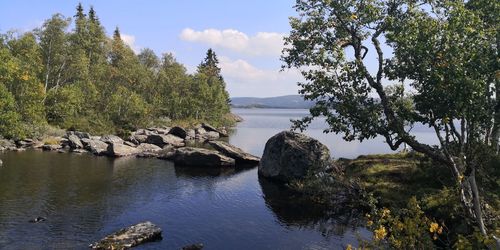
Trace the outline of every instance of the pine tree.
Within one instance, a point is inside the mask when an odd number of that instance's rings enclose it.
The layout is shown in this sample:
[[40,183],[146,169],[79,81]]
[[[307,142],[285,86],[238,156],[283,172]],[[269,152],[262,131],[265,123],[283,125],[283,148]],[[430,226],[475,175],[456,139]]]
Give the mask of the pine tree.
[[214,77],[218,77],[220,81],[224,81],[222,76],[220,67],[218,66],[219,62],[217,57],[214,51],[210,48],[209,48],[206,54],[206,58],[202,61],[198,67],[198,72],[206,74],[207,76]]

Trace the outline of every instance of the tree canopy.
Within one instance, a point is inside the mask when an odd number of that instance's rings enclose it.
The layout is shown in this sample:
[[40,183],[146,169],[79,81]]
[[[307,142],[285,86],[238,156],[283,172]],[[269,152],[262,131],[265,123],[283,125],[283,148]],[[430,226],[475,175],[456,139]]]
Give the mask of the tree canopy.
[[[305,129],[314,117],[325,116],[329,127],[325,132],[343,133],[345,140],[363,140],[382,136],[392,150],[397,150],[403,143],[437,161],[448,166],[457,185],[460,198],[468,218],[486,235],[488,230],[483,220],[481,200],[476,181],[476,172],[481,169],[485,149],[498,152],[500,114],[498,51],[499,39],[498,12],[500,8],[498,1],[475,0],[471,1],[409,1],[403,0],[389,1],[381,0],[359,1],[317,0],[297,0],[295,6],[299,16],[290,18],[292,30],[286,41],[283,58],[286,67],[298,68],[304,77],[300,92],[307,99],[316,101],[316,105],[310,110],[310,116],[294,122],[294,128]],[[434,146],[421,142],[411,130],[418,123],[423,124],[434,130],[440,145]]]
[[143,49],[138,55],[123,41],[118,26],[112,36],[108,38],[93,6],[86,13],[82,5],[78,4],[73,20],[74,26],[70,25],[72,20],[60,14],[55,14],[32,32],[20,33],[9,32],[0,35],[0,118],[0,135],[9,138],[21,138],[27,136],[36,136],[48,125],[57,126],[64,129],[74,129],[97,133],[109,133],[129,130],[163,122],[167,119],[198,119],[217,124],[222,122],[225,114],[229,112],[228,96],[215,53],[212,49],[208,50],[206,57],[195,73],[188,74],[185,67],[177,61],[172,54],[164,54],[161,59],[150,49]]

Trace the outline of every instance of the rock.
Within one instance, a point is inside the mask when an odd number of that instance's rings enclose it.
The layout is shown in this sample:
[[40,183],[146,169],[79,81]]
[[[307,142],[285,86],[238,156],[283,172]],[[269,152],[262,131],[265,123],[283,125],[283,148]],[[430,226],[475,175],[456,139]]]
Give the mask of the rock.
[[13,147],[15,148],[9,148],[7,149],[15,152],[21,152],[26,150],[26,148],[20,147],[21,148],[17,148]]
[[134,138],[139,144],[144,143],[147,141],[147,137],[149,136],[145,135],[139,135],[137,134],[133,136]]
[[11,150],[15,148],[17,148],[14,142],[10,140],[2,139],[0,139],[0,151],[7,150]]
[[203,249],[204,245],[202,243],[198,243],[196,244],[188,245],[183,247],[182,250],[199,250]]
[[62,148],[62,146],[57,144],[54,145],[54,144],[50,145],[44,145],[42,146],[42,150],[49,151],[54,151],[58,150]]
[[137,246],[141,244],[162,239],[161,235],[162,231],[159,227],[148,221],[146,221],[120,230],[114,233],[107,236],[99,241],[92,244],[89,246],[93,249],[125,249]]
[[132,135],[130,136],[125,140],[132,143],[135,145],[139,145],[141,143],[134,137],[136,136]]
[[203,128],[207,131],[212,131],[217,132],[217,129],[214,127],[206,123],[203,123],[201,124],[202,128]]
[[101,137],[101,141],[102,141],[108,144],[123,144],[124,142],[124,140],[119,137],[115,135],[106,135]]
[[3,166],[3,162],[0,158],[0,167]]
[[62,138],[60,141],[60,145],[63,147],[67,147],[65,146],[69,147],[69,140],[67,138]]
[[36,223],[43,222],[47,220],[45,217],[39,217],[41,216],[37,217],[31,220],[28,221],[31,223]]
[[143,143],[137,146],[137,150],[140,152],[157,152],[162,150],[163,149],[158,146],[153,144]]
[[66,133],[68,138],[70,135],[74,135],[76,136],[80,139],[90,139],[91,137],[91,135],[89,133],[77,131],[67,131]]
[[185,166],[204,167],[231,167],[235,165],[235,160],[220,153],[214,150],[210,150],[202,148],[185,147],[176,149],[173,153],[168,152],[164,154],[159,158],[173,161],[177,165]]
[[137,135],[145,135],[147,136],[153,134],[153,132],[145,129],[138,129],[138,130],[134,132],[134,136]]
[[303,134],[287,131],[283,131],[270,138],[266,143],[263,155],[258,169],[259,175],[277,180],[286,182],[295,179],[301,179],[309,175],[328,169],[331,163],[330,153],[327,147],[318,141]]
[[224,132],[208,124],[204,123],[203,122],[201,126],[207,131],[210,132],[216,132],[221,135],[219,136],[228,137],[227,132]]
[[68,139],[69,142],[69,146],[73,149],[79,149],[83,148],[83,145],[80,139],[75,135],[69,135],[67,139]]
[[137,158],[155,158],[159,156],[159,153],[157,152],[141,152],[136,155]]
[[124,141],[124,145],[126,145],[132,147],[136,147],[137,145],[129,141]]
[[83,138],[79,140],[82,142],[83,148],[87,148],[89,144],[92,140],[92,139],[87,138]]
[[171,134],[164,135],[156,134],[152,134],[154,135],[149,135],[146,140],[147,143],[156,145],[160,147],[164,147],[166,145],[171,145],[175,147],[181,147],[185,145],[183,139],[178,137]]
[[107,151],[107,155],[114,157],[121,157],[134,155],[140,152],[137,150],[139,149],[122,144],[118,143],[110,143],[112,144],[108,144]]
[[87,151],[83,149],[72,149],[71,152],[73,153],[77,153],[82,154],[83,153],[87,153]]
[[32,146],[35,142],[33,139],[22,139],[24,140],[19,140],[14,143],[18,146],[16,147],[23,148],[27,148]]
[[229,157],[235,159],[237,165],[238,164],[258,164],[260,160],[260,158],[245,152],[241,149],[226,142],[220,141],[209,141],[208,144],[210,145],[218,151]]
[[187,131],[184,128],[176,126],[172,128],[171,128],[169,132],[169,134],[171,134],[183,139],[185,139],[187,135]]
[[185,139],[187,140],[191,140],[195,139],[196,135],[196,133],[194,129],[188,129],[187,131],[186,129],[187,135]]
[[56,151],[59,153],[66,153],[67,151],[63,149],[60,149]]
[[100,140],[93,140],[91,139],[88,143],[88,145],[84,148],[87,150],[96,155],[102,155],[107,153],[108,145],[108,144]]
[[220,133],[214,131],[210,131],[206,133],[205,133],[202,137],[207,140],[215,140],[220,138]]
[[165,135],[169,133],[170,129],[170,128],[165,127],[163,128],[159,128],[156,127],[152,128],[148,128],[147,130],[154,132],[151,134],[165,134]]
[[32,148],[37,149],[41,149],[44,145],[45,144],[41,141],[37,141],[39,140],[35,141],[33,145],[31,145]]

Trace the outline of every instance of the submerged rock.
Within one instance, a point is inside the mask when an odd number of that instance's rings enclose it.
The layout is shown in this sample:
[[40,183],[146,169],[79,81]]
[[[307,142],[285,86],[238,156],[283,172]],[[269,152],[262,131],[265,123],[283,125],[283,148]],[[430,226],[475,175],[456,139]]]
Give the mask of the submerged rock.
[[58,144],[47,144],[42,146],[42,150],[47,151],[54,151],[58,150],[62,148],[62,146]]
[[159,158],[173,161],[177,165],[185,166],[202,167],[230,167],[235,166],[235,160],[222,154],[218,151],[201,148],[186,147],[184,148],[179,148],[172,152],[168,152],[164,154]]
[[29,221],[31,223],[36,223],[43,222],[47,220],[45,217],[37,217]]
[[93,249],[125,249],[137,246],[144,243],[163,239],[162,238],[162,229],[150,222],[146,221],[120,230],[114,233],[107,236],[99,241],[92,244],[89,246]]
[[241,149],[226,142],[220,141],[209,141],[208,144],[215,148],[218,151],[229,157],[235,159],[236,163],[239,164],[258,164],[260,160],[260,158],[245,152]]
[[330,153],[327,147],[318,141],[303,134],[287,131],[283,131],[270,138],[266,143],[264,151],[259,167],[258,171],[261,176],[287,182],[294,179],[301,179],[309,175],[324,171],[330,167],[331,163]]
[[182,247],[182,250],[199,250],[203,249],[204,245],[202,243],[199,243],[195,244],[189,245]]

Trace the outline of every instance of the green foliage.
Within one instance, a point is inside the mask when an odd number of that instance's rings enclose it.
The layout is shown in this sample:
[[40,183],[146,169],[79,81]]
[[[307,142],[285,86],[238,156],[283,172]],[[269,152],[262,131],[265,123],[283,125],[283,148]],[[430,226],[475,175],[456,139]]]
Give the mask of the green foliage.
[[14,33],[0,34],[0,80],[2,100],[0,108],[0,135],[8,137],[37,136],[50,128],[49,124],[65,129],[76,129],[96,133],[113,133],[120,131],[125,134],[128,130],[172,120],[179,120],[193,122],[203,120],[216,125],[225,123],[225,116],[229,111],[228,96],[215,53],[210,49],[205,60],[194,75],[189,75],[184,66],[176,61],[172,54],[165,54],[161,61],[151,49],[145,49],[138,55],[123,41],[117,27],[112,38],[107,37],[96,13],[92,6],[86,14],[82,5],[78,4],[74,18],[74,29],[69,33],[71,19],[59,14],[54,15],[43,23],[42,27],[20,35]]
[[[304,77],[300,92],[307,99],[316,101],[316,105],[310,109],[310,116],[294,122],[294,129],[305,129],[314,117],[325,116],[329,127],[325,132],[342,133],[345,140],[363,140],[382,136],[393,151],[404,144],[449,168],[445,181],[452,181],[470,228],[475,224],[484,236],[496,228],[484,220],[483,209],[484,198],[482,186],[487,178],[498,179],[498,173],[485,171],[483,159],[492,157],[500,152],[500,81],[498,67],[498,13],[500,2],[476,0],[472,1],[384,1],[298,0],[295,6],[299,16],[290,18],[292,30],[286,41],[283,58],[286,67],[299,69]],[[440,145],[438,147],[423,143],[412,131],[413,126],[418,123],[426,125],[433,129]],[[370,60],[376,62],[375,68],[368,64]],[[412,175],[409,170],[400,175]]]
[[20,120],[20,115],[16,111],[15,102],[14,98],[4,85],[0,83],[0,134],[7,138],[19,138],[23,136],[23,132],[20,126],[21,125]]
[[62,127],[69,128],[76,118],[80,115],[83,103],[85,101],[83,93],[80,90],[79,86],[75,84],[71,85],[67,85],[60,88],[50,90],[47,94],[47,97],[45,103],[47,107],[47,121],[52,124]]
[[439,224],[426,217],[424,213],[421,209],[415,197],[411,197],[405,208],[395,212],[386,208],[374,209],[371,214],[367,214],[367,225],[374,233],[372,242],[364,243],[367,245],[377,249],[383,248],[400,249],[431,249],[435,248],[435,241],[440,241],[436,243],[445,246],[450,245],[446,238],[447,230],[445,224]]
[[146,126],[149,120],[149,108],[147,103],[143,100],[141,96],[133,92],[126,88],[120,86],[116,91],[110,98],[108,106],[110,111],[109,115],[116,127],[123,128],[129,130],[135,129]]

